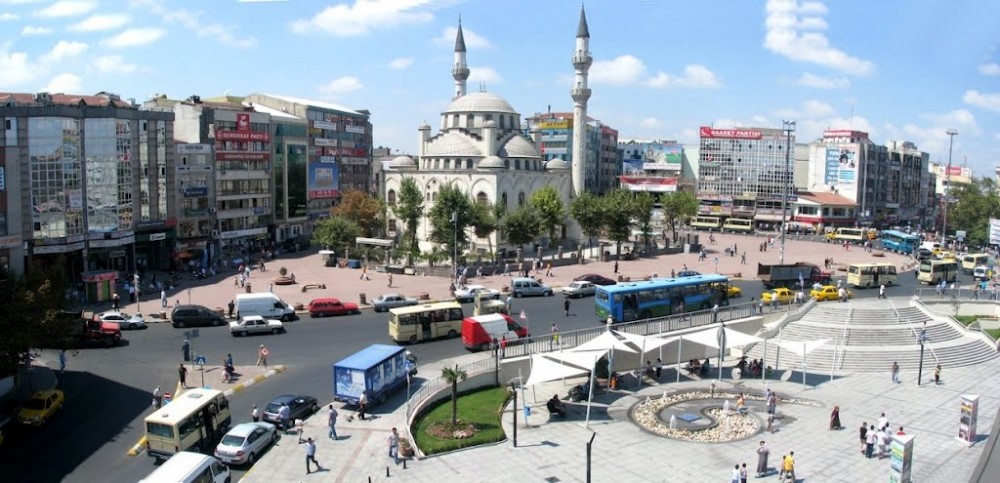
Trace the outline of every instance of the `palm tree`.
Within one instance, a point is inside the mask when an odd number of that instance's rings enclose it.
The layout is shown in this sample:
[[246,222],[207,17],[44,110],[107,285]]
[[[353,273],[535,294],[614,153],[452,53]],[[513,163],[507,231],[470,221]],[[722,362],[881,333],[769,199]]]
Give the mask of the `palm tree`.
[[447,367],[442,368],[442,376],[447,382],[451,384],[451,395],[452,411],[451,422],[452,426],[457,425],[457,404],[458,382],[466,380],[468,376],[466,371],[460,369],[457,364],[453,367],[455,368]]

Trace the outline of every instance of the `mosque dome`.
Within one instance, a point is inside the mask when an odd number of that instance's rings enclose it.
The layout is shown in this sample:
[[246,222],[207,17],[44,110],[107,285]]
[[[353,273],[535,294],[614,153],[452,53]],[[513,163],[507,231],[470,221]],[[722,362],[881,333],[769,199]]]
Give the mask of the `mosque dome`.
[[447,132],[432,139],[427,143],[425,155],[432,157],[459,156],[482,156],[480,149],[471,141],[464,136],[454,132]]
[[412,158],[408,156],[401,155],[394,158],[388,163],[388,167],[396,169],[416,169],[416,164]]
[[503,159],[495,155],[491,155],[484,158],[478,164],[478,168],[483,169],[506,169],[507,166]]
[[536,158],[540,157],[539,153],[534,144],[523,137],[519,135],[515,135],[506,142],[497,154],[502,157],[507,158]]
[[545,163],[545,170],[549,171],[556,170],[567,170],[571,169],[570,163],[560,158],[557,157],[552,159]]
[[455,99],[442,113],[499,113],[518,114],[508,102],[500,96],[486,92],[473,92]]

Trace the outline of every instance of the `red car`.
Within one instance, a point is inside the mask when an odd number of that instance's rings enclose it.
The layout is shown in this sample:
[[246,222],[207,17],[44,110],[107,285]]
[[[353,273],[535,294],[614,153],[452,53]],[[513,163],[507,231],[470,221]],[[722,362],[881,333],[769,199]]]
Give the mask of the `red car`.
[[319,298],[311,301],[307,307],[311,317],[325,317],[331,315],[338,315],[359,314],[360,310],[357,304],[348,302],[342,302],[338,299],[334,298]]
[[585,281],[593,283],[595,285],[605,286],[610,285],[615,285],[616,281],[607,277],[602,276],[598,274],[585,274],[575,278],[574,281]]

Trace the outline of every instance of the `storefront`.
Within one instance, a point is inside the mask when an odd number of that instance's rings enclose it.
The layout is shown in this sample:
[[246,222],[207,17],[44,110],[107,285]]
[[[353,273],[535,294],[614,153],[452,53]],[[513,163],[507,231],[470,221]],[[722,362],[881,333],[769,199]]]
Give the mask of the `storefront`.
[[71,237],[36,239],[31,242],[29,247],[30,257],[30,271],[49,271],[53,270],[64,275],[70,281],[70,285],[76,287],[82,282],[80,274],[85,271],[86,245],[83,234]]
[[118,231],[107,233],[92,233],[88,236],[86,257],[87,263],[86,272],[116,271],[122,273],[132,273],[135,266],[135,261],[133,257],[135,240],[134,231]]
[[118,277],[118,272],[114,271],[95,271],[82,273],[82,279],[84,286],[85,300],[89,303],[110,301],[116,289],[116,281]]
[[171,252],[176,242],[176,233],[173,220],[163,221],[145,222],[139,223],[136,229],[136,265],[142,273],[150,270],[159,271],[169,270],[171,262]]

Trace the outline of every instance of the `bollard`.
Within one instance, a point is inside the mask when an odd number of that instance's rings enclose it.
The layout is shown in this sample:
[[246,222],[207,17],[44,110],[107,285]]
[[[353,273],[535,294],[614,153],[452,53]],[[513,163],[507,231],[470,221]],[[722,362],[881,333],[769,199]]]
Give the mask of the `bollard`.
[[407,459],[404,459],[402,460],[403,464],[403,468],[406,469],[407,469]]
[[390,475],[390,470],[388,465],[386,468],[386,477],[389,477]]

